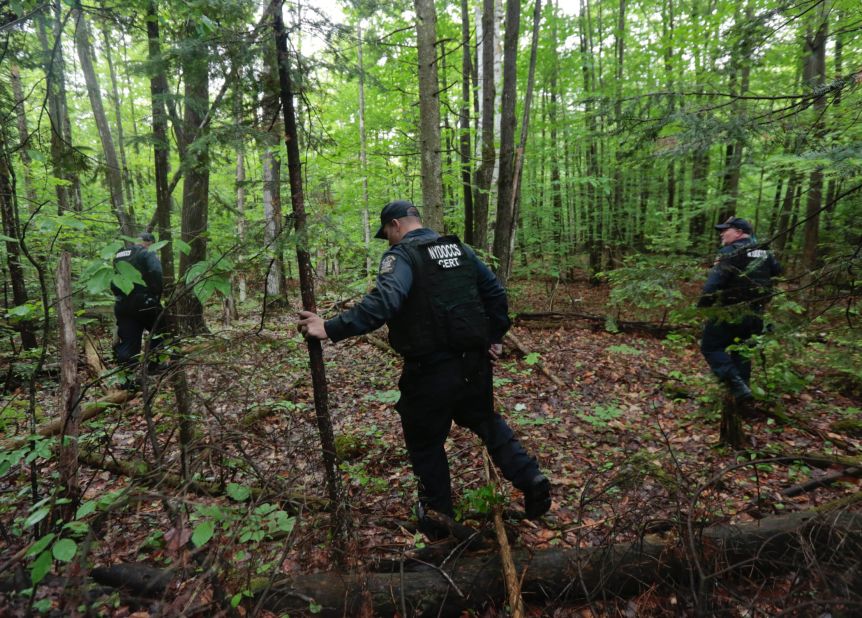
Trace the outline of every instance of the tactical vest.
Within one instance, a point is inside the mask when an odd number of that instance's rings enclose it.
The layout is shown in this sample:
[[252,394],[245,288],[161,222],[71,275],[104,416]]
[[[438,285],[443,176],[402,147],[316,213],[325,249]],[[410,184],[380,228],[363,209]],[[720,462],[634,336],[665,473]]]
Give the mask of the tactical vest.
[[772,265],[774,258],[769,250],[760,247],[754,243],[746,243],[738,246],[733,253],[721,257],[722,261],[732,268],[733,274],[727,286],[721,293],[721,304],[726,306],[743,303],[764,304],[768,301],[772,291]]
[[389,342],[397,352],[407,358],[448,350],[461,351],[486,348],[489,344],[489,325],[477,284],[477,267],[475,261],[466,251],[456,236],[445,236],[433,241],[408,241],[400,245],[408,255],[413,273],[413,283],[407,298],[397,315],[389,321]]
[[[117,262],[124,261],[130,263],[133,267],[141,273],[143,279],[149,286],[149,270],[146,261],[146,248],[139,245],[133,245],[117,252],[112,260],[115,265]],[[149,288],[136,283],[133,289],[129,292],[128,296],[144,294],[149,295],[153,295]],[[120,297],[127,296],[122,290],[111,284],[111,288],[116,297]]]

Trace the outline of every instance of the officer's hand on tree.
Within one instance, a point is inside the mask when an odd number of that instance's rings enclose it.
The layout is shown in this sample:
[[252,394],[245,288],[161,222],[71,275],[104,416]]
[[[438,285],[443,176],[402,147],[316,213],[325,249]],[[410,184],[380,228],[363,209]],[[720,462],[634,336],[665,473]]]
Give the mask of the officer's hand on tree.
[[489,355],[492,360],[492,362],[497,360],[501,357],[503,348],[502,343],[495,343],[490,345],[488,352]]
[[297,329],[307,338],[315,338],[320,340],[324,340],[328,338],[325,328],[325,321],[315,314],[309,311],[300,311]]

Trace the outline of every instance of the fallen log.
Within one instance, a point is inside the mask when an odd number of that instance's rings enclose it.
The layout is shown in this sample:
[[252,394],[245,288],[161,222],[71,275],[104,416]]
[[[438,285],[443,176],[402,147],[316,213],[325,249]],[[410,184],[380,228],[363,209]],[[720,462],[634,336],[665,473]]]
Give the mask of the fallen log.
[[[577,321],[584,321],[591,322],[598,329],[604,329],[608,319],[605,315],[595,315],[573,312],[522,312],[515,315],[514,322],[522,326],[530,328],[558,328],[562,325]],[[664,338],[673,330],[685,330],[685,327],[674,327],[661,323],[637,321],[613,320],[618,332],[643,332],[659,338]]]
[[[83,422],[101,414],[106,408],[115,407],[129,400],[132,394],[124,390],[116,390],[108,392],[108,394],[97,401],[86,404],[82,407],[80,418],[80,422]],[[38,428],[36,433],[40,436],[47,437],[53,436],[59,434],[63,427],[63,418],[58,418]],[[0,445],[0,450],[13,450],[19,448],[28,442],[30,436],[24,436],[3,441]]]
[[[693,543],[681,542],[677,537],[665,542],[653,534],[638,542],[588,549],[550,549],[533,552],[522,549],[512,553],[518,572],[525,573],[522,589],[525,601],[536,604],[552,600],[599,599],[605,596],[631,596],[658,584],[679,582],[687,586],[701,572],[700,581],[714,580],[734,573],[752,575],[781,572],[800,567],[803,557],[827,557],[850,564],[858,560],[862,547],[862,515],[850,513],[822,515],[812,512],[803,512],[747,524],[717,526],[702,530]],[[445,576],[436,569],[357,574],[323,573],[298,576],[276,582],[263,599],[262,606],[277,612],[293,612],[308,608],[310,598],[321,607],[323,616],[354,615],[370,599],[376,615],[393,615],[402,611],[402,604],[406,605],[409,615],[457,616],[466,610],[477,609],[490,602],[500,606],[506,598],[499,557],[495,554],[466,556],[448,568]],[[684,548],[687,544],[697,547],[700,554],[695,561]],[[462,592],[464,598],[454,593],[454,585]]]

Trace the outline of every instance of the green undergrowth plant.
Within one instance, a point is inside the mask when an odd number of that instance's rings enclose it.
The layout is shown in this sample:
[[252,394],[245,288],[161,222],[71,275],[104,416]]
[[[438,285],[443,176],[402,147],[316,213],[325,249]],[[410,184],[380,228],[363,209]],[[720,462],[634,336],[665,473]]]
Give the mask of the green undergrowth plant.
[[696,277],[700,270],[696,264],[681,259],[676,255],[656,254],[658,255],[633,255],[626,258],[622,267],[599,273],[599,277],[609,283],[611,289],[608,303],[611,310],[607,315],[606,328],[611,332],[617,332],[616,318],[626,310],[637,309],[664,323],[672,309],[680,307],[686,303],[681,288],[681,284]]

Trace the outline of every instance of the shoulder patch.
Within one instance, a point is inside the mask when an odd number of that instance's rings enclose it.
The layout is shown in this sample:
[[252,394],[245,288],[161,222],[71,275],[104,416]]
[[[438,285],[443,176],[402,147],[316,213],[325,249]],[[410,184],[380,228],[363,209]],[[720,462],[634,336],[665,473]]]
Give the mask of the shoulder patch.
[[394,269],[397,257],[393,254],[389,254],[384,256],[380,264],[379,270],[379,274],[382,275],[392,273]]
[[122,258],[127,257],[131,255],[131,250],[122,250],[118,252],[117,252],[115,256],[115,258]]

